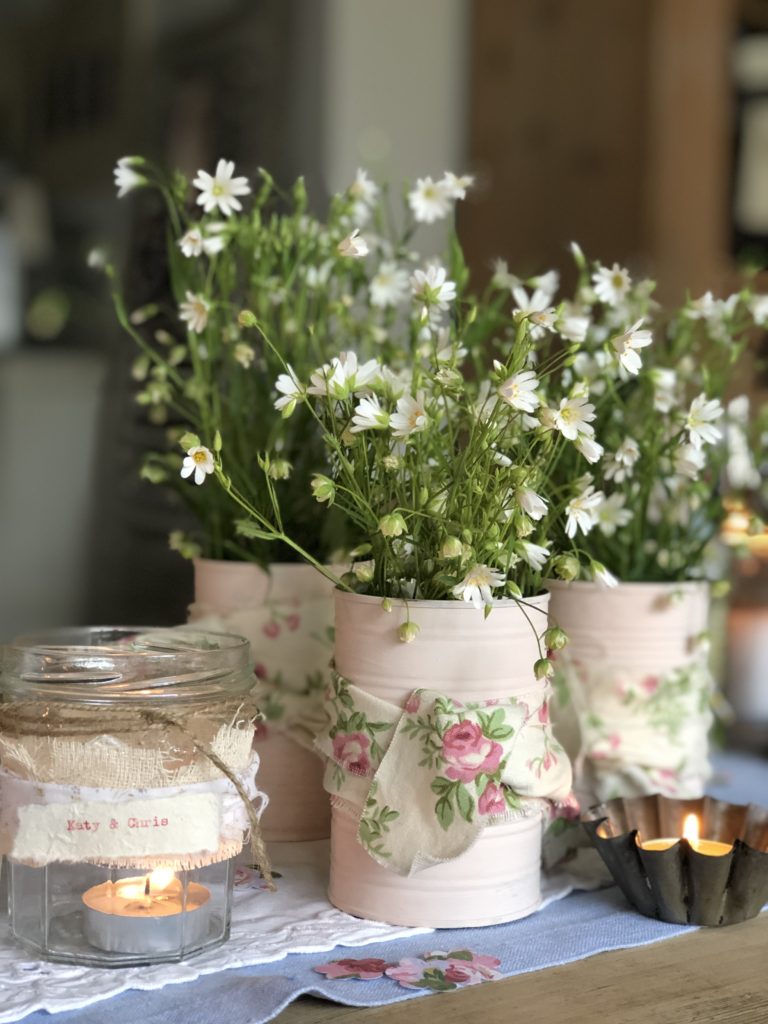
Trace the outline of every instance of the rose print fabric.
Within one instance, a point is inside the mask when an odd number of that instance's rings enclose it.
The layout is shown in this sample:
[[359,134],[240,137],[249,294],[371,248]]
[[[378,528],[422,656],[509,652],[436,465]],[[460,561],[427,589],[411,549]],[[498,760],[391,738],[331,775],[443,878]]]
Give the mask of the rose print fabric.
[[554,710],[557,732],[574,759],[579,797],[592,802],[655,793],[682,799],[701,797],[710,774],[707,737],[712,724],[711,700],[714,684],[704,656],[661,675],[634,671],[607,664],[588,664],[567,655],[567,649],[557,658]]
[[268,601],[262,604],[247,606],[225,614],[218,613],[198,603],[191,606],[189,611],[190,621],[200,628],[237,634],[249,640],[254,661],[254,696],[269,728],[274,728],[309,750],[314,750],[314,737],[324,724],[323,693],[328,681],[328,666],[332,653],[333,601],[328,597],[297,598],[290,601]]
[[370,695],[336,674],[325,696],[329,722],[315,743],[327,759],[325,786],[338,807],[357,818],[359,841],[376,861],[398,874],[409,875],[428,866],[456,858],[468,849],[486,826],[528,815],[545,816],[555,804],[570,808],[571,767],[566,755],[553,736],[548,713],[548,690],[540,683],[519,698],[463,703],[427,689],[414,690],[403,709]]

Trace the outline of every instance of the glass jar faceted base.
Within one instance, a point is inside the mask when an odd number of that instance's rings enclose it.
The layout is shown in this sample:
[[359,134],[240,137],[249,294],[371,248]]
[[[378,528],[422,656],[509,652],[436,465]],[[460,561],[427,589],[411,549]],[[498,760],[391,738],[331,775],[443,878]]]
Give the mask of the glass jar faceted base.
[[234,858],[192,870],[155,869],[149,872],[134,868],[115,869],[91,864],[51,864],[40,868],[9,862],[9,910],[12,938],[31,952],[50,961],[82,964],[98,967],[127,967],[179,961],[224,943],[229,938]]

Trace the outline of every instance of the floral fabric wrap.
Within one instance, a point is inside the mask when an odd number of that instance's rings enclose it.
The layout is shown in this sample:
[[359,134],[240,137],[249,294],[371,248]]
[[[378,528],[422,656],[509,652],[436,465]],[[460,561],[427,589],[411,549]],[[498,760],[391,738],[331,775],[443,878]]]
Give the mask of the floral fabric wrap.
[[659,792],[667,796],[682,799],[700,797],[711,771],[708,759],[708,735],[713,719],[711,704],[714,682],[704,652],[691,662],[655,675],[603,663],[588,664],[565,654],[557,658],[556,686],[556,730],[574,759],[578,796],[583,799],[582,787],[589,791],[586,799],[608,800],[619,796],[629,797]]
[[325,694],[329,721],[316,744],[327,759],[325,786],[336,806],[359,820],[358,837],[364,848],[378,863],[400,875],[410,875],[429,866],[454,859],[470,848],[485,826],[528,815],[546,816],[553,805],[572,808],[570,762],[550,729],[547,691],[538,686],[523,698],[463,703],[430,690],[417,689],[409,696],[404,709],[362,691],[334,672],[332,685]]
[[314,738],[324,725],[323,693],[328,683],[327,666],[331,658],[333,634],[332,628],[333,606],[328,597],[297,598],[249,605],[225,613],[217,612],[198,603],[190,606],[190,619],[196,627],[243,636],[249,640],[254,661],[255,686],[252,694],[268,726],[286,735],[306,749],[314,751]]

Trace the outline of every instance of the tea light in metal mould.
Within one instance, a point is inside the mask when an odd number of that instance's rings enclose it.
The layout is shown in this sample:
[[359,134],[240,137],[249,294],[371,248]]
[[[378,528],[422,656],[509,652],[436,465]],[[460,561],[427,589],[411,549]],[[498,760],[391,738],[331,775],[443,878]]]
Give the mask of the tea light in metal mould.
[[155,955],[201,944],[208,935],[210,921],[210,890],[201,884],[189,882],[185,888],[170,868],[159,868],[144,876],[124,878],[114,882],[108,881],[88,889],[82,897],[85,908],[84,930],[87,941],[92,945],[108,952]]
[[[733,844],[718,841],[699,838],[699,822],[696,814],[690,814],[685,817],[683,828],[683,838],[687,840],[692,850],[705,855],[716,856],[723,856],[732,852]],[[638,837],[638,844],[643,850],[652,851],[665,851],[680,841],[680,838],[659,838],[648,840],[642,840]]]

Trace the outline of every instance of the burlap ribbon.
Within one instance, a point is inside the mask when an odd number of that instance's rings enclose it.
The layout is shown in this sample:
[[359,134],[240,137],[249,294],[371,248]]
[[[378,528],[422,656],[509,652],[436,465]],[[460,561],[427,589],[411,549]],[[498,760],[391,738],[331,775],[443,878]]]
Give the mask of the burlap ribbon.
[[[214,748],[213,742],[201,738],[202,723],[227,723],[228,728],[239,731],[246,727],[252,733],[253,722],[260,716],[256,706],[241,700],[193,706],[173,714],[157,710],[156,706],[138,704],[128,709],[87,706],[77,702],[29,700],[0,702],[0,764],[32,780],[77,782],[85,786],[103,785],[104,779],[86,777],[83,765],[74,768],[79,777],[62,780],[55,777],[56,744],[68,750],[79,744],[95,738],[127,738],[138,754],[138,765],[151,765],[156,778],[132,780],[135,785],[155,786],[172,785],[184,777],[184,757],[180,757],[178,738],[208,765],[196,765],[196,779],[224,776],[233,786],[243,802],[250,828],[250,842],[255,864],[269,885],[273,887],[270,863],[261,833],[258,814],[238,775],[237,768],[226,761]],[[30,759],[25,741],[39,751],[41,740],[49,756],[47,765]],[[118,750],[111,755],[112,759],[121,757]]]

